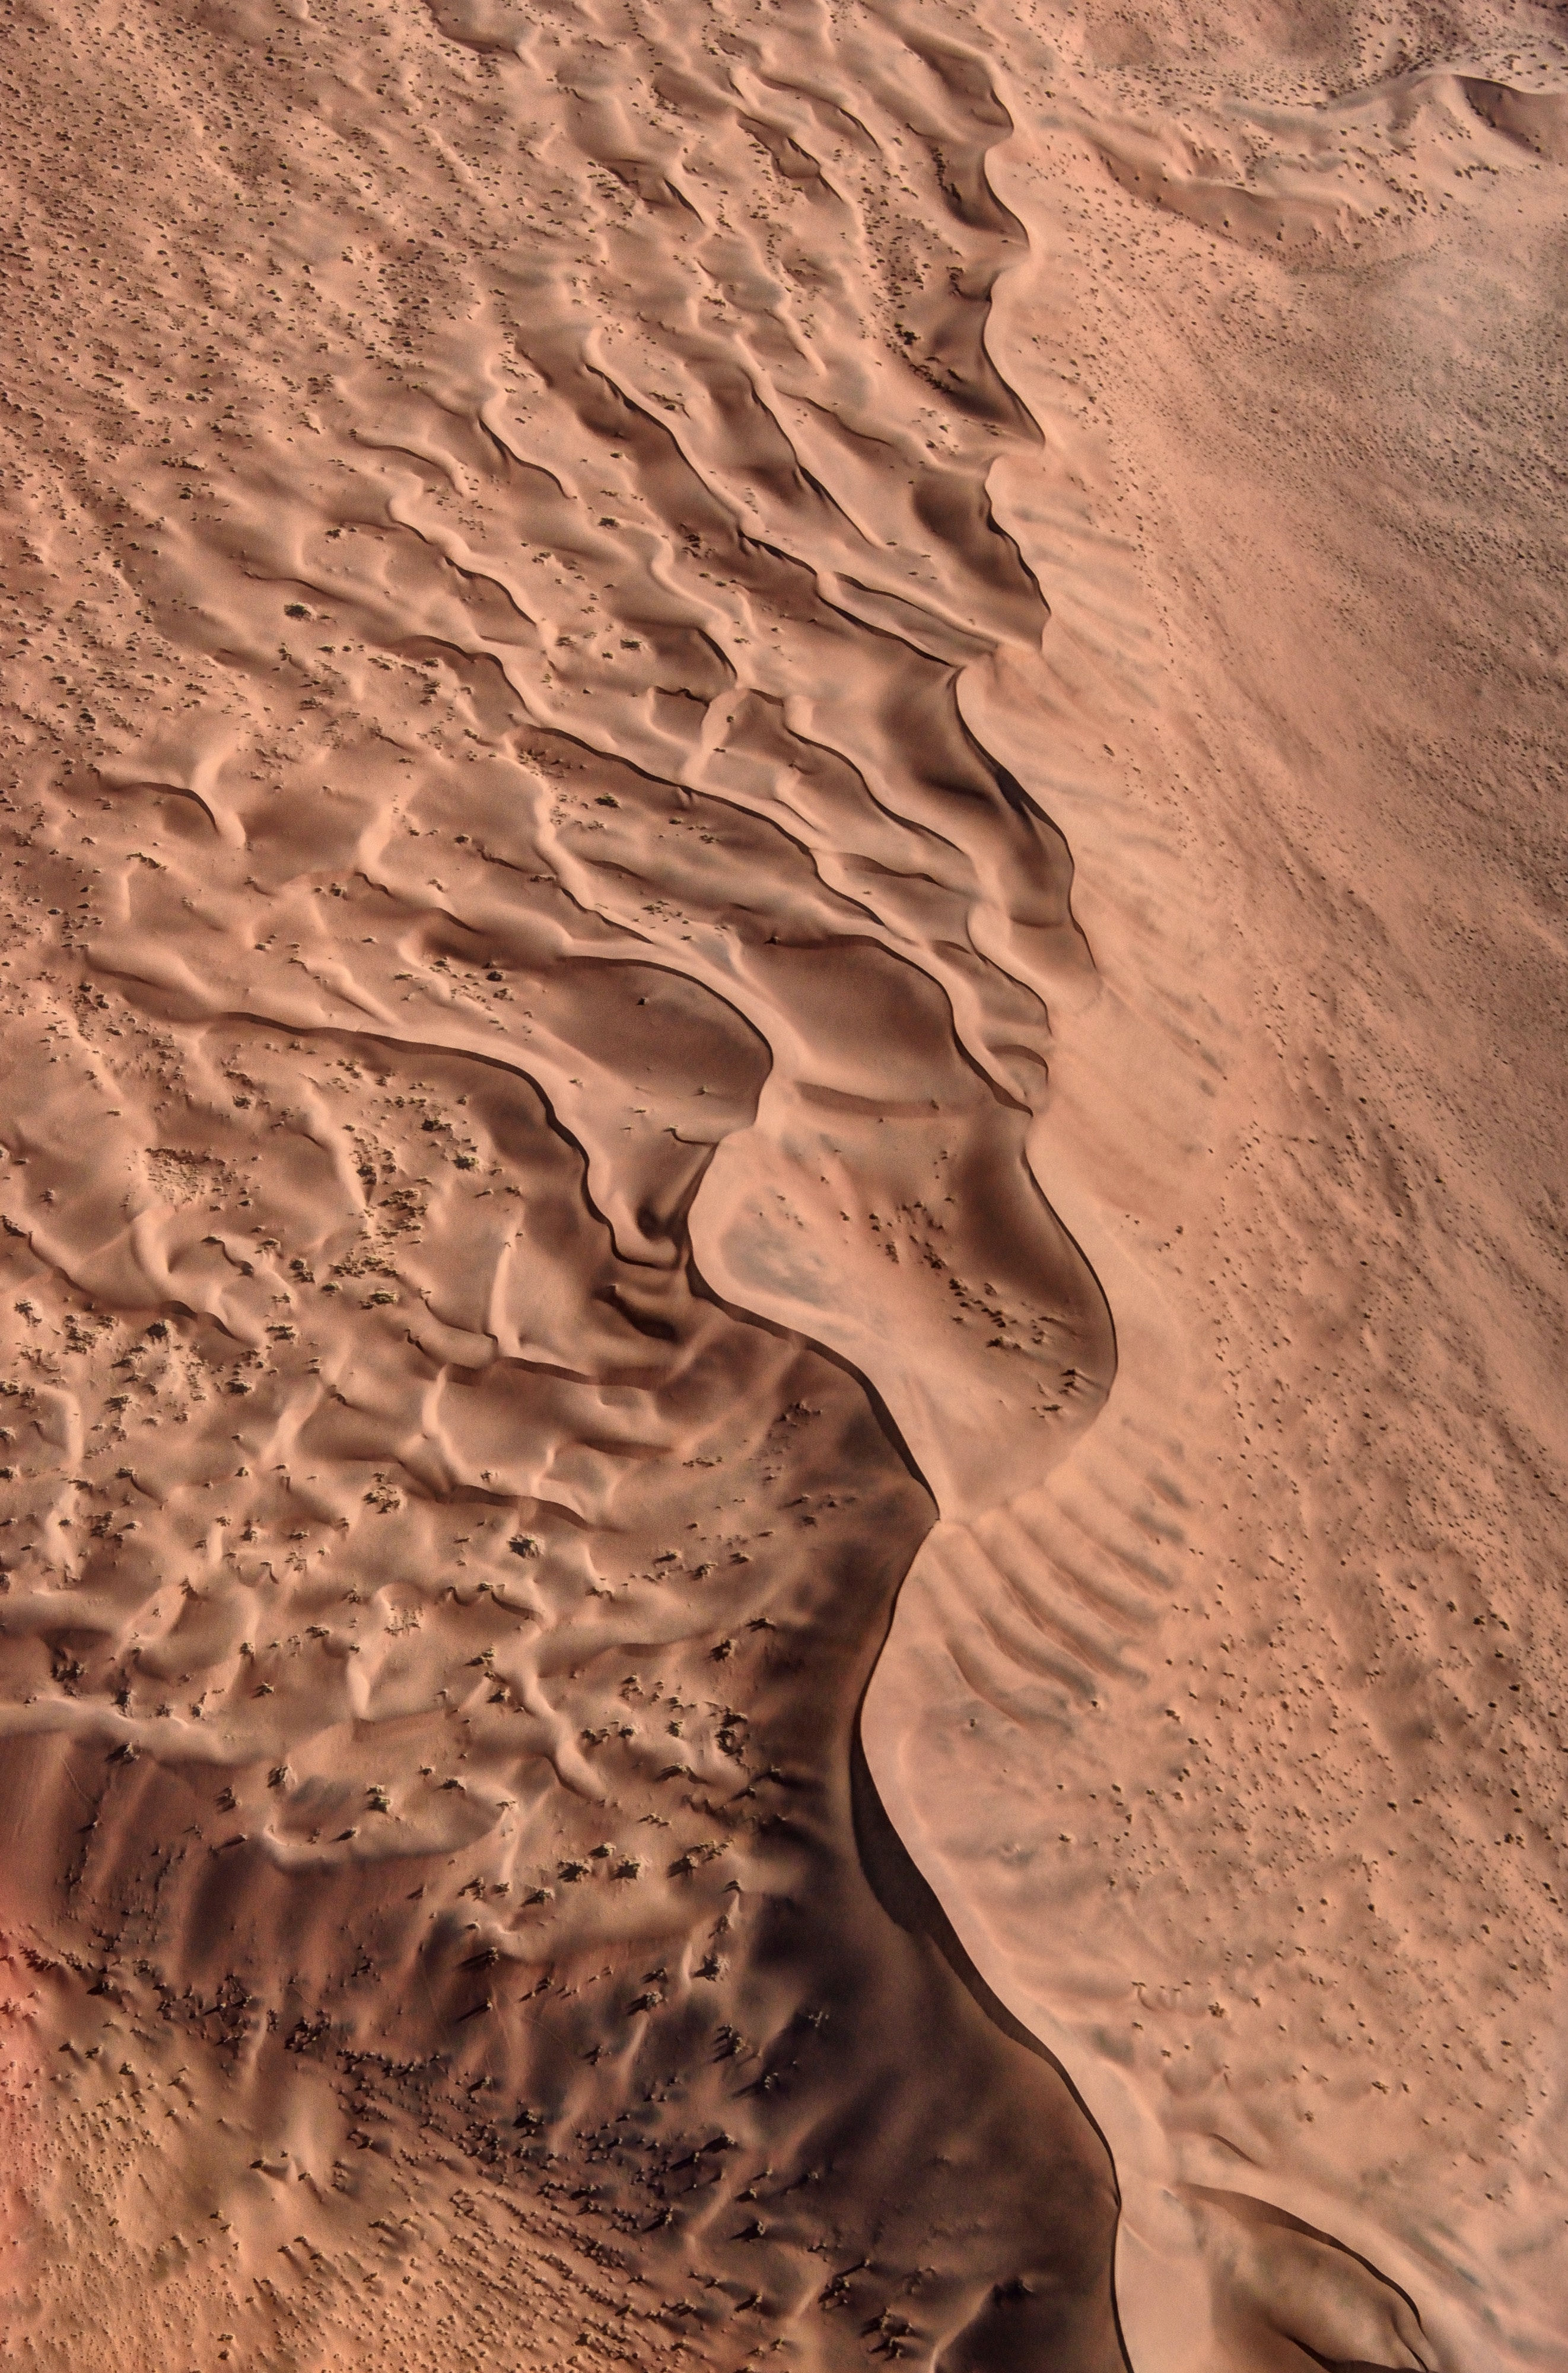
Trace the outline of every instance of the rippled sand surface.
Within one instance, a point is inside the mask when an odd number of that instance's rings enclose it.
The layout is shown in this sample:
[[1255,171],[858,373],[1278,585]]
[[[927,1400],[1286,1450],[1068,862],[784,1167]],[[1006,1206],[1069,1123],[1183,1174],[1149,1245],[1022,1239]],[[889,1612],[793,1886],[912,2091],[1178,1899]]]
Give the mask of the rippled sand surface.
[[517,2367],[919,2364],[936,2373],[1474,2373],[1564,2366],[1563,1444],[1562,209],[1568,187],[1568,45],[1548,9],[1212,15],[1016,6],[231,0],[15,6],[7,22],[0,1166],[0,2291],[18,2366]]

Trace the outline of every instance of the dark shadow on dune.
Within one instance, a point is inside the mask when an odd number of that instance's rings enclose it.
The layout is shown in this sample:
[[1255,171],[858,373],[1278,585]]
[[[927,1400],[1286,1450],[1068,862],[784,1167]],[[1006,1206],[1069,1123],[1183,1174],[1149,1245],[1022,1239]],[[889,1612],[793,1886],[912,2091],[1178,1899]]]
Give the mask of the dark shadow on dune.
[[[993,1993],[966,1953],[937,1896],[914,1862],[883,1807],[865,1755],[858,1711],[850,1748],[851,1803],[856,1843],[865,1878],[888,1916],[908,1934],[927,1940],[938,1952],[988,2020],[1008,2040],[1049,2066],[1103,2145],[1118,2216],[1121,2204],[1110,2147],[1066,2068]],[[1112,2287],[1112,2305],[1122,2361],[1130,2366]]]

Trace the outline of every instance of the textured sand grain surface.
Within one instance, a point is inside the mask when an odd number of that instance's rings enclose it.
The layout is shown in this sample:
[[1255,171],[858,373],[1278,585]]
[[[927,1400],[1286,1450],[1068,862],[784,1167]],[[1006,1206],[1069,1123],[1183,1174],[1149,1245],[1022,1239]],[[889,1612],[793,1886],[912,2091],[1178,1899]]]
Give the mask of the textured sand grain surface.
[[0,2309],[18,2366],[844,2368],[894,2359],[947,2373],[1489,2373],[1565,2367],[1563,1270],[1563,574],[1568,42],[1550,8],[1073,9],[1012,5],[267,0],[12,6],[5,15],[4,917],[0,930]]

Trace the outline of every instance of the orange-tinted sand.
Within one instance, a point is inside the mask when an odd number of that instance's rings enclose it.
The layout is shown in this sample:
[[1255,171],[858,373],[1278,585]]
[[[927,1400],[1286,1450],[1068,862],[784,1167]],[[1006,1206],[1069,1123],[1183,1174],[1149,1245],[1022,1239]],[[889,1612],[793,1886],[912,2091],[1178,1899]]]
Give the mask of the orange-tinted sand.
[[898,2360],[942,2373],[1548,2373],[1565,2367],[1563,1272],[1568,41],[1546,7],[1191,11],[733,1],[16,3],[6,17],[0,1222],[0,2292],[7,2359],[26,2367],[839,2368]]

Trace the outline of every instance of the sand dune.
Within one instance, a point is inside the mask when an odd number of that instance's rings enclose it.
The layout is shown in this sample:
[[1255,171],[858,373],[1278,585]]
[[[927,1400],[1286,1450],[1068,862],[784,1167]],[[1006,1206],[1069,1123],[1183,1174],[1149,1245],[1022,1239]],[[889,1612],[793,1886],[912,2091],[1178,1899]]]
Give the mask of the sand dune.
[[7,19],[5,1106],[0,1117],[0,2062],[7,2167],[0,2280],[17,2363],[191,2366],[926,2365],[942,2373],[1561,2365],[1562,1326],[1561,249],[1568,58],[1546,12],[1244,20],[907,5],[532,8],[477,0],[27,6]]

